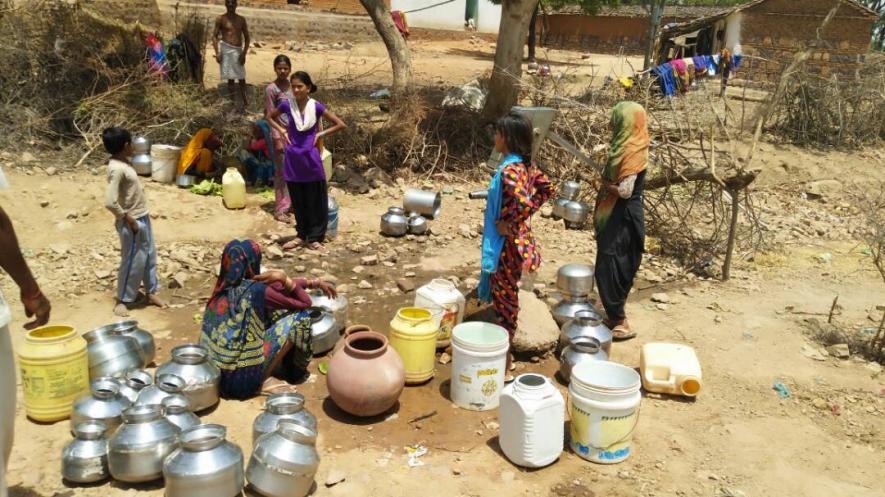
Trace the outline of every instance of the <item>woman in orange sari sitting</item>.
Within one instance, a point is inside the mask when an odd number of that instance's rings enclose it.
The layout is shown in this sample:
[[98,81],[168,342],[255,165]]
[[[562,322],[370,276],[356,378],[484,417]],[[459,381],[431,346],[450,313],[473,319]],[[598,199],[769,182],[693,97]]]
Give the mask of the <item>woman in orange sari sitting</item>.
[[214,152],[222,147],[222,143],[218,136],[210,128],[202,128],[192,138],[181,154],[178,166],[178,175],[192,175],[200,178],[217,176],[216,168],[214,167],[213,158]]

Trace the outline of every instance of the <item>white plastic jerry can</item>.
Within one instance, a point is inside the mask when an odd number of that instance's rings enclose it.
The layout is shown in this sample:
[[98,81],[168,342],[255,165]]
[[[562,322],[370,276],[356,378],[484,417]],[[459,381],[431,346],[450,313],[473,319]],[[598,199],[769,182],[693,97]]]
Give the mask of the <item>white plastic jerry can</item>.
[[439,328],[439,335],[437,341],[437,348],[444,348],[449,346],[453,329],[463,321],[466,300],[464,296],[450,280],[438,278],[418,288],[415,295],[414,306],[430,310],[433,315],[435,323]]
[[667,343],[648,343],[643,346],[641,351],[640,366],[642,382],[645,389],[650,392],[693,397],[697,396],[702,386],[702,372],[700,364],[694,349],[686,345]]
[[245,207],[246,203],[246,188],[245,181],[237,169],[230,166],[225,172],[222,179],[223,193],[223,201],[226,208],[231,209],[241,209]]
[[553,463],[559,458],[564,446],[565,403],[562,395],[546,377],[532,373],[521,375],[503,389],[500,399],[500,420],[499,443],[503,453],[510,461],[519,466],[531,468],[540,468]]

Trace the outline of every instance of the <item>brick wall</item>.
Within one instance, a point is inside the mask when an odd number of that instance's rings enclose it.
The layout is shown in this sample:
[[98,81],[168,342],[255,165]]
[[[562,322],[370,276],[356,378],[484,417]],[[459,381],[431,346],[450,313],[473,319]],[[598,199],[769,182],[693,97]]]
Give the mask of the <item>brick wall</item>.
[[[359,0],[304,0],[298,4],[290,3],[286,0],[240,0],[238,5],[246,7],[252,6],[257,7],[301,8],[313,10],[332,12],[355,15],[366,15],[366,12]],[[224,4],[224,0],[204,0],[205,2],[220,5]],[[389,7],[389,0],[387,2]]]
[[[603,52],[611,52],[623,49],[629,53],[643,53],[648,37],[648,21],[645,17],[623,16],[592,16],[580,14],[553,14],[547,16],[547,31],[543,36],[543,44],[550,47],[579,49]],[[663,24],[686,21],[690,19],[667,16],[663,19]]]
[[745,10],[741,34],[741,43],[745,54],[761,57],[769,61],[753,61],[753,79],[775,80],[797,51],[809,47],[815,47],[807,66],[811,71],[826,76],[834,73],[848,75],[853,74],[860,64],[865,62],[870,43],[870,32],[874,20],[854,8],[843,4],[836,16],[823,32],[820,41],[816,40],[816,30],[834,4],[834,0],[802,0],[800,7],[797,2],[788,0],[771,0]]

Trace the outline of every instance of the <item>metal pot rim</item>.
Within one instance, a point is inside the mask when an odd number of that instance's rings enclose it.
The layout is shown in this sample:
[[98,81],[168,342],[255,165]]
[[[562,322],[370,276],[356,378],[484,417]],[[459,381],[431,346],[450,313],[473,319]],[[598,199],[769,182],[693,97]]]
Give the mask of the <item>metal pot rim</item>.
[[183,449],[194,452],[197,452],[210,450],[222,444],[225,440],[227,428],[218,424],[200,424],[183,431],[180,436],[180,442]]
[[[124,378],[128,387],[138,390],[154,384],[153,378],[148,371],[141,369],[134,369],[127,372]],[[141,386],[133,386],[134,383]]]
[[173,361],[181,364],[194,365],[200,364],[208,360],[208,351],[203,347],[196,344],[187,344],[174,347],[171,353]]
[[589,321],[591,324],[596,325],[600,324],[603,320],[601,315],[595,310],[586,309],[575,312],[575,318],[582,321]]
[[161,418],[162,416],[162,406],[158,404],[141,404],[139,405],[135,405],[123,411],[123,421],[127,424],[134,424],[151,422]]
[[265,410],[270,413],[279,415],[292,414],[302,411],[304,409],[305,399],[303,395],[299,393],[284,392],[270,395],[266,401],[265,406]]
[[159,389],[169,393],[180,393],[187,385],[183,378],[175,374],[167,373],[159,376],[155,384]]
[[102,438],[107,430],[107,425],[101,421],[93,420],[88,420],[75,425],[73,430],[76,438],[83,440],[98,440]]
[[180,414],[189,411],[190,407],[190,403],[187,397],[182,394],[178,393],[176,394],[172,394],[162,399],[161,403],[163,408],[167,414]]
[[283,437],[292,442],[315,445],[317,436],[316,432],[298,421],[284,418],[279,420],[277,423],[276,431]]
[[109,399],[119,395],[120,387],[118,382],[114,377],[104,376],[106,377],[101,377],[94,380],[90,383],[90,390],[93,397],[100,399]]
[[117,328],[117,324],[115,322],[114,324],[106,325],[96,328],[82,335],[85,340],[89,343],[93,343],[98,342],[111,336],[123,336],[123,333]]
[[597,354],[602,348],[601,342],[596,337],[577,337],[572,341],[571,346],[578,351],[584,353]]

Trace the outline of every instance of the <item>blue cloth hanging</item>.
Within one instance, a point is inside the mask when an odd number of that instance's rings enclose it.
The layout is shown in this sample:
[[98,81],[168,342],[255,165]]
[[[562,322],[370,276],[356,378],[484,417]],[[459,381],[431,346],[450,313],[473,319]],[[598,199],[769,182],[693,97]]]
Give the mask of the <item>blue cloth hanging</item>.
[[500,217],[503,193],[501,174],[504,168],[509,164],[521,162],[522,158],[515,154],[509,154],[498,168],[489,185],[484,218],[481,252],[481,274],[478,289],[478,297],[481,302],[492,302],[491,275],[496,272],[505,237],[499,234],[496,227],[496,223]]
[[658,76],[658,80],[661,87],[662,92],[664,96],[675,96],[677,87],[672,65],[669,62],[652,68],[652,72]]

